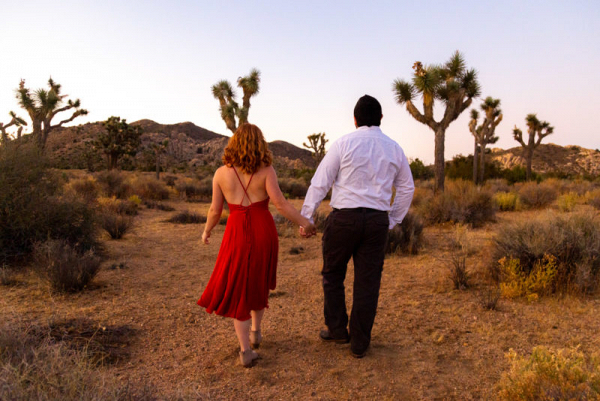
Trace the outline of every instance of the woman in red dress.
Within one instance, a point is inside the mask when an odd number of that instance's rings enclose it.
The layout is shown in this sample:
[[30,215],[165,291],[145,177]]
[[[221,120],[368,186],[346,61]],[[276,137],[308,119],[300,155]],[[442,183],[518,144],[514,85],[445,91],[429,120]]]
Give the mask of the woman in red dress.
[[202,238],[203,244],[208,244],[211,232],[221,217],[224,201],[228,203],[230,213],[214,269],[207,285],[198,303],[210,313],[233,318],[235,330],[241,347],[240,360],[245,367],[250,367],[259,356],[251,347],[257,348],[262,340],[260,325],[268,300],[269,291],[275,289],[278,252],[278,236],[272,216],[267,206],[271,200],[280,214],[302,227],[308,237],[315,232],[314,226],[295,209],[284,197],[278,185],[277,177],[272,165],[272,155],[258,126],[246,123],[240,126],[231,138],[224,151],[223,166],[216,171],[213,180],[212,200]]

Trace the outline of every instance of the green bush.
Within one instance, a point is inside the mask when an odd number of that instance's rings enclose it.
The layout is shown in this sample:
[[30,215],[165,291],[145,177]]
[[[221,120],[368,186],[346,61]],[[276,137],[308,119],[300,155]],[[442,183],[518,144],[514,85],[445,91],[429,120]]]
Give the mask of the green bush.
[[63,240],[55,240],[37,244],[35,249],[36,271],[40,276],[50,284],[52,290],[58,292],[77,292],[83,290],[96,275],[100,267],[101,260],[90,250],[83,253],[70,246],[69,243]]
[[[587,293],[597,290],[600,274],[600,220],[589,215],[576,213],[564,215],[553,212],[548,212],[535,218],[503,225],[499,228],[494,240],[493,260],[498,261],[503,259],[516,261],[518,268],[525,278],[536,271],[536,266],[549,256],[555,257],[557,270],[553,278],[551,292],[573,290],[579,293]],[[498,269],[497,262],[490,266],[491,272]]]
[[519,356],[512,348],[507,355],[511,363],[510,370],[503,374],[498,386],[498,399],[511,401],[520,400],[600,400],[600,360],[597,356],[587,357],[578,348],[555,350],[541,346],[533,348],[532,354],[528,357]]
[[63,239],[82,252],[97,246],[97,221],[95,211],[82,200],[76,197],[61,193],[62,189],[61,182],[57,175],[47,168],[46,159],[34,148],[26,146],[11,146],[7,145],[0,148],[0,263],[30,257],[34,243],[51,239]]
[[558,193],[557,189],[551,184],[545,183],[543,182],[539,184],[534,182],[529,182],[524,184],[519,188],[518,192],[522,205],[526,208],[533,209],[537,209],[546,207],[556,200]]
[[476,187],[471,182],[460,180],[455,181],[447,181],[444,192],[437,194],[428,202],[424,202],[416,209],[424,218],[427,223],[440,223],[449,222],[469,224],[473,227],[480,227],[486,222],[495,220],[495,208],[490,193],[484,189]]
[[389,231],[388,236],[385,253],[388,254],[400,253],[407,254],[417,254],[423,243],[423,223],[421,218],[417,215],[409,211],[400,225],[397,225]]

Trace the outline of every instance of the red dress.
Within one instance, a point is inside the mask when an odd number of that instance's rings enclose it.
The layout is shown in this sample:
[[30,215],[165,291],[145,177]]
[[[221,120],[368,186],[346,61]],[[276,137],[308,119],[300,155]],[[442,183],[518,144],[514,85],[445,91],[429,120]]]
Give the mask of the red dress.
[[[210,313],[214,312],[219,315],[233,318],[243,321],[251,318],[250,310],[260,310],[268,306],[268,299],[269,291],[275,289],[278,252],[278,236],[273,218],[268,208],[269,197],[259,202],[251,203],[247,206],[229,204],[230,213],[215,266],[206,288],[197,303]],[[245,194],[242,200],[246,197],[250,198],[237,173],[234,168],[236,174]],[[248,185],[252,179],[251,175]]]

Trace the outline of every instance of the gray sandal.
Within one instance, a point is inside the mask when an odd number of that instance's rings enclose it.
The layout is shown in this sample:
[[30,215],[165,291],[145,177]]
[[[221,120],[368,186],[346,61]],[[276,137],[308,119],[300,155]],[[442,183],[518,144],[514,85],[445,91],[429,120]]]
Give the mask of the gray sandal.
[[242,367],[248,368],[253,366],[255,360],[259,358],[259,356],[256,352],[251,349],[248,350],[239,352],[241,364],[244,366]]
[[250,330],[250,341],[252,348],[257,349],[259,348],[260,344],[262,341],[262,335],[260,330],[254,331]]

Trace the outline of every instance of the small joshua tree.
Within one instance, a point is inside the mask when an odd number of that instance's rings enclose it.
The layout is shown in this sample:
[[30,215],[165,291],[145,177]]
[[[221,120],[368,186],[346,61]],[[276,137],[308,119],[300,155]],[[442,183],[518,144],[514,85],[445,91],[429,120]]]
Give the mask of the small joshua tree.
[[[488,96],[481,105],[481,109],[485,112],[483,123],[477,127],[479,112],[475,109],[471,109],[471,119],[469,123],[469,128],[474,138],[475,143],[473,165],[473,179],[475,184],[483,184],[485,168],[486,146],[497,142],[499,138],[495,134],[495,130],[497,126],[502,120],[503,116],[500,107],[500,99],[494,99]],[[478,155],[479,157],[479,167],[478,164]]]
[[117,167],[118,161],[122,156],[127,154],[132,155],[136,153],[141,141],[142,128],[139,126],[132,126],[126,123],[126,120],[119,117],[112,116],[102,123],[105,130],[98,135],[95,145],[103,151],[107,159],[107,168],[111,170]]
[[546,121],[540,121],[535,114],[528,114],[525,120],[527,124],[529,137],[527,143],[524,142],[523,137],[523,132],[515,126],[513,130],[513,136],[516,141],[520,143],[523,148],[523,155],[526,160],[526,176],[527,180],[531,180],[533,154],[535,150],[540,144],[545,137],[553,133],[554,127],[550,125],[550,123]]
[[[33,137],[41,151],[45,148],[46,142],[49,134],[52,130],[72,121],[79,116],[88,114],[88,111],[80,108],[80,99],[74,101],[68,100],[64,106],[64,99],[69,95],[61,95],[61,85],[55,82],[51,77],[48,81],[49,90],[43,89],[39,89],[33,92],[29,89],[25,87],[25,81],[21,80],[19,87],[16,91],[16,96],[20,105],[29,115],[32,121]],[[71,109],[75,109],[70,118],[63,120],[57,124],[52,125],[53,118],[59,113]]]
[[12,111],[9,114],[11,118],[10,122],[6,124],[0,123],[0,144],[4,144],[10,140],[9,134],[7,134],[6,129],[14,125],[14,126],[18,127],[17,138],[20,138],[22,130],[24,125],[27,125],[26,121],[19,117]]
[[252,69],[248,75],[244,77],[239,77],[237,81],[237,86],[243,89],[242,107],[241,108],[235,99],[236,94],[228,80],[221,80],[211,87],[214,98],[219,99],[221,116],[229,130],[234,134],[238,126],[247,123],[250,106],[250,98],[258,94],[260,83],[260,71],[256,69]]
[[313,157],[316,161],[317,166],[326,154],[325,146],[328,141],[325,137],[325,133],[316,133],[311,135],[307,136],[309,143],[304,143],[302,145],[313,152]]
[[[436,191],[444,191],[444,159],[445,133],[449,125],[465,110],[471,105],[472,99],[480,95],[480,86],[477,79],[477,72],[473,69],[467,70],[465,61],[462,55],[457,51],[444,65],[436,65],[424,66],[418,60],[413,66],[414,71],[412,83],[400,79],[394,80],[393,87],[397,103],[401,105],[405,104],[409,114],[419,122],[431,128],[435,134],[435,171]],[[434,103],[436,99],[444,103],[445,107],[443,118],[437,122],[434,117]],[[417,109],[413,102],[417,94],[421,95],[423,102],[423,113]]]
[[160,155],[166,153],[169,142],[168,140],[164,140],[163,142],[159,143],[154,143],[150,146],[154,152],[155,156],[156,168],[156,179],[159,180],[160,178]]

